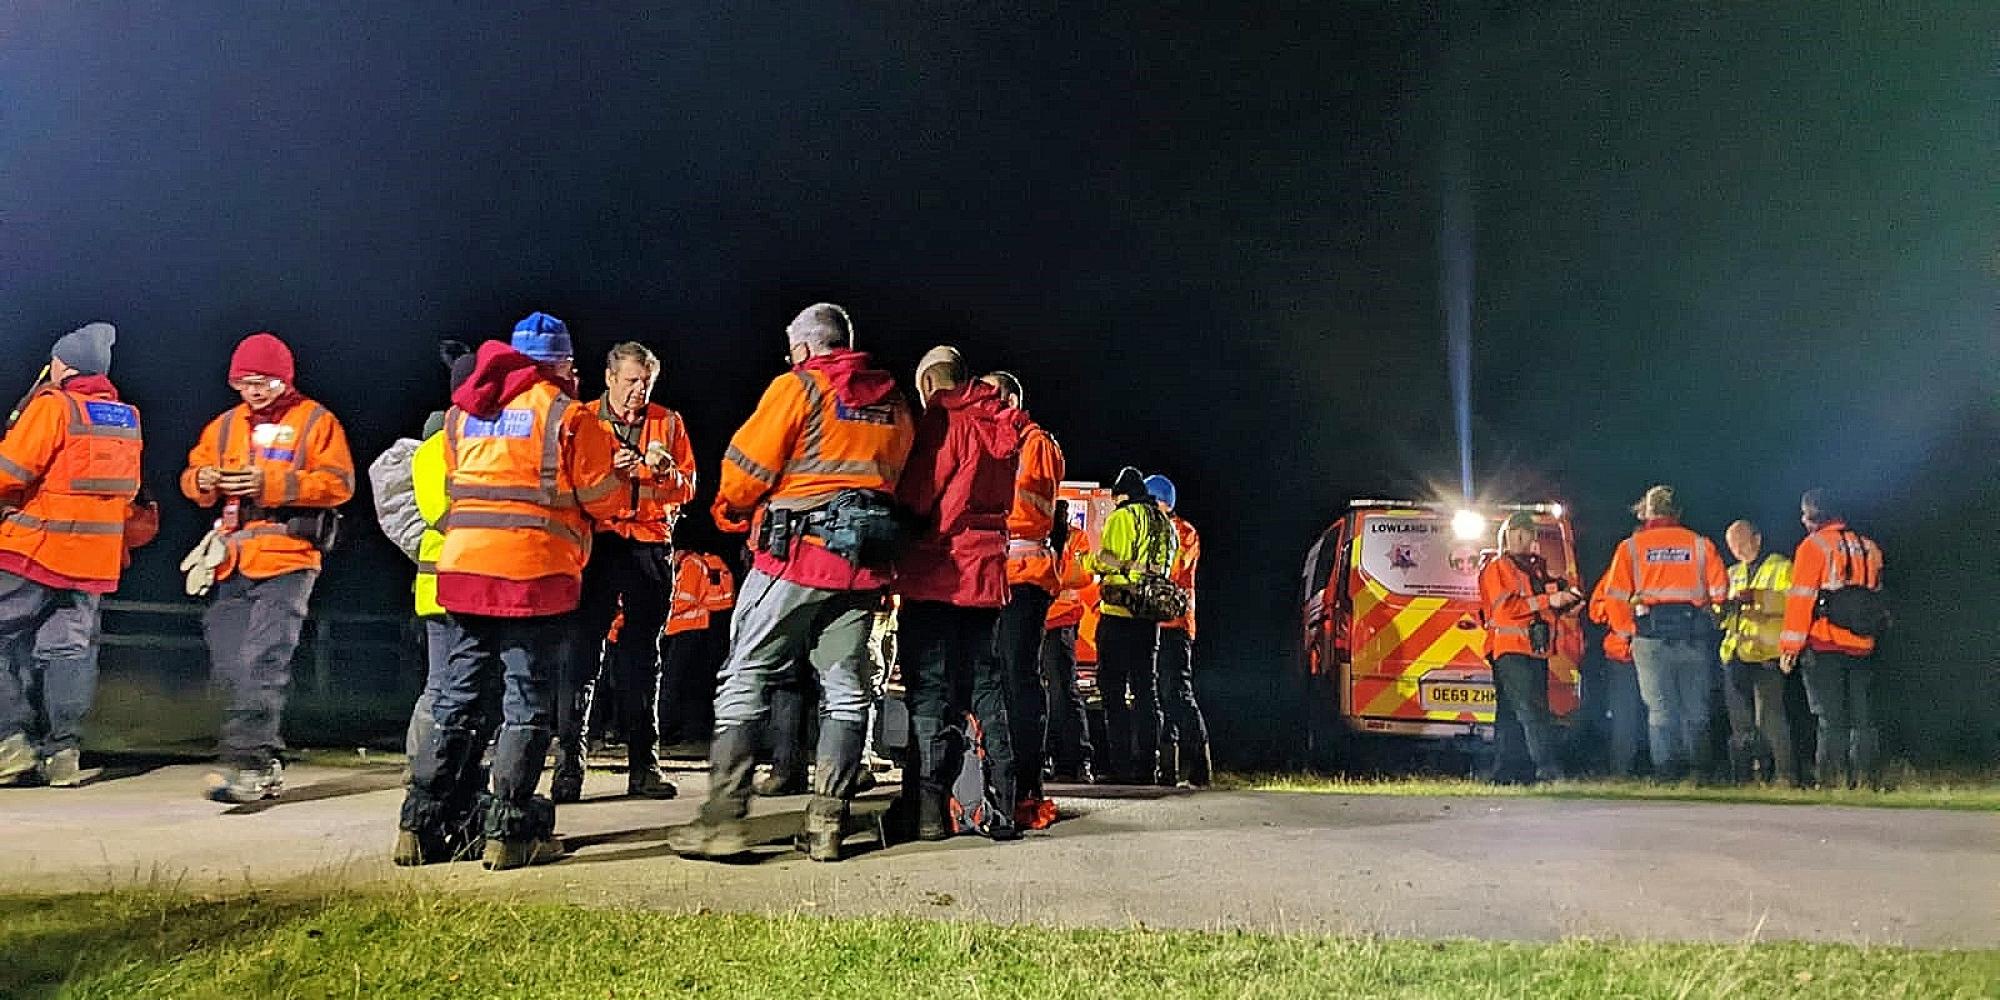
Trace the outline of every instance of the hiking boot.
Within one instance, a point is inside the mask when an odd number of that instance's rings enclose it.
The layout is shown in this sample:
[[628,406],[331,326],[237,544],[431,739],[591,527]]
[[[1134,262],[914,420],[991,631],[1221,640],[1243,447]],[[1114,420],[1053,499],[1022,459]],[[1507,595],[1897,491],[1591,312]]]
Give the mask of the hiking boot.
[[210,771],[206,778],[207,786],[206,797],[212,801],[233,804],[244,804],[280,796],[283,784],[283,770],[281,761],[274,759],[264,768],[222,768]]
[[24,734],[16,733],[0,743],[0,786],[24,783],[36,769],[38,762],[37,753]]
[[953,831],[946,814],[946,807],[942,796],[927,791],[919,793],[916,838],[922,841],[942,841],[952,837]]
[[752,786],[759,797],[781,797],[807,794],[811,790],[805,773],[782,774],[775,770]]
[[585,775],[584,759],[580,749],[559,747],[557,751],[557,761],[551,777],[550,798],[555,804],[573,804],[580,801]]
[[405,830],[400,830],[392,852],[392,862],[399,867],[411,867],[450,862],[460,860],[466,855],[455,849],[447,839],[441,836]]
[[810,860],[817,862],[839,862],[842,858],[841,850],[846,831],[846,825],[849,814],[848,803],[842,800],[816,797],[808,804],[805,814],[800,846]]
[[722,859],[736,857],[749,853],[754,846],[749,836],[748,824],[744,818],[715,818],[705,815],[692,823],[671,829],[666,839],[668,846],[678,855],[691,858]]
[[64,749],[41,761],[39,767],[43,782],[50,787],[69,788],[83,785],[89,776],[80,766],[80,751],[74,747]]
[[677,786],[665,778],[657,768],[632,772],[628,778],[627,796],[657,800],[670,800],[676,798],[678,791]]
[[558,837],[537,837],[506,839],[489,838],[484,847],[481,867],[491,871],[501,871],[554,862],[567,856],[566,847]]

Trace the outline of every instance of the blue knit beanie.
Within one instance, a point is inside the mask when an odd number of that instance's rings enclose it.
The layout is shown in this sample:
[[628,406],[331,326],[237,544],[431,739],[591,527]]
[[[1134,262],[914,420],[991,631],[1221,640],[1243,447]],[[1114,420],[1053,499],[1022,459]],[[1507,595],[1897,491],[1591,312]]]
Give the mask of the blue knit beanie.
[[537,311],[515,324],[510,343],[512,348],[539,362],[550,363],[573,359],[574,353],[571,338],[566,325],[556,317]]
[[1172,509],[1176,508],[1177,492],[1174,483],[1164,475],[1156,474],[1145,478],[1145,486],[1149,494],[1156,500],[1164,504],[1167,508]]

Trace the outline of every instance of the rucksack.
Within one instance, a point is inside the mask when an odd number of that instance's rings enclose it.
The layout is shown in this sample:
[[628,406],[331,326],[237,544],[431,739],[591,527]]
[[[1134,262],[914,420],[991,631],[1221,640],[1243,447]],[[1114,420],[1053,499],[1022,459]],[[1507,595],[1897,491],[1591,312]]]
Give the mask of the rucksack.
[[959,771],[950,788],[947,819],[954,834],[972,834],[990,836],[996,822],[1007,814],[996,801],[987,779],[987,756],[983,741],[983,728],[976,716],[968,712],[964,718],[964,727],[959,733],[963,750]]
[[415,562],[424,532],[429,527],[416,503],[411,460],[421,442],[405,437],[396,441],[369,466],[368,473],[377,520],[384,535],[411,560]]
[[1141,508],[1151,524],[1153,545],[1150,552],[1135,552],[1135,562],[1139,564],[1137,580],[1128,584],[1106,584],[1101,589],[1102,600],[1130,612],[1135,619],[1162,622],[1174,620],[1187,614],[1188,596],[1167,574],[1154,567],[1167,539],[1173,535],[1173,528],[1164,515],[1149,503]]
[[1867,586],[1854,571],[1855,550],[1866,551],[1866,543],[1855,533],[1845,531],[1843,549],[1849,562],[1843,577],[1849,582],[1837,589],[1820,589],[1815,606],[1815,616],[1863,638],[1875,638],[1887,632],[1893,625],[1893,615],[1877,579],[1875,588]]

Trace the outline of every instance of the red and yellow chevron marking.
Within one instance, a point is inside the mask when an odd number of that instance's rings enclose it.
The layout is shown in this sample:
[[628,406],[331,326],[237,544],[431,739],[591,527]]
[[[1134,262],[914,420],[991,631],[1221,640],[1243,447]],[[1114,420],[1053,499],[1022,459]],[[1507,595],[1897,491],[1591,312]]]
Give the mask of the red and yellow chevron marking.
[[1457,627],[1470,610],[1464,602],[1442,597],[1406,597],[1392,594],[1379,583],[1356,572],[1353,596],[1355,650],[1351,661],[1352,705],[1358,706],[1358,715],[1416,720],[1491,723],[1491,712],[1426,710],[1421,702],[1420,682],[1424,676],[1442,668],[1483,673],[1483,631]]

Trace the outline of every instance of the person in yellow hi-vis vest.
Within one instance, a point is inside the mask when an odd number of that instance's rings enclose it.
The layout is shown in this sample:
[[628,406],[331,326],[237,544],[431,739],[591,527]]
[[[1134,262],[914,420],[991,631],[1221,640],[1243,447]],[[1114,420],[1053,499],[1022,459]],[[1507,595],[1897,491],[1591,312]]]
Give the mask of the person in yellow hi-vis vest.
[[1724,540],[1737,562],[1728,569],[1729,595],[1725,603],[1720,657],[1724,670],[1724,695],[1730,723],[1729,756],[1732,780],[1740,783],[1751,780],[1761,752],[1771,754],[1772,768],[1764,777],[1789,786],[1797,784],[1797,771],[1785,705],[1786,676],[1779,668],[1786,599],[1791,585],[1792,561],[1781,553],[1764,553],[1760,529],[1745,519],[1729,525]]

